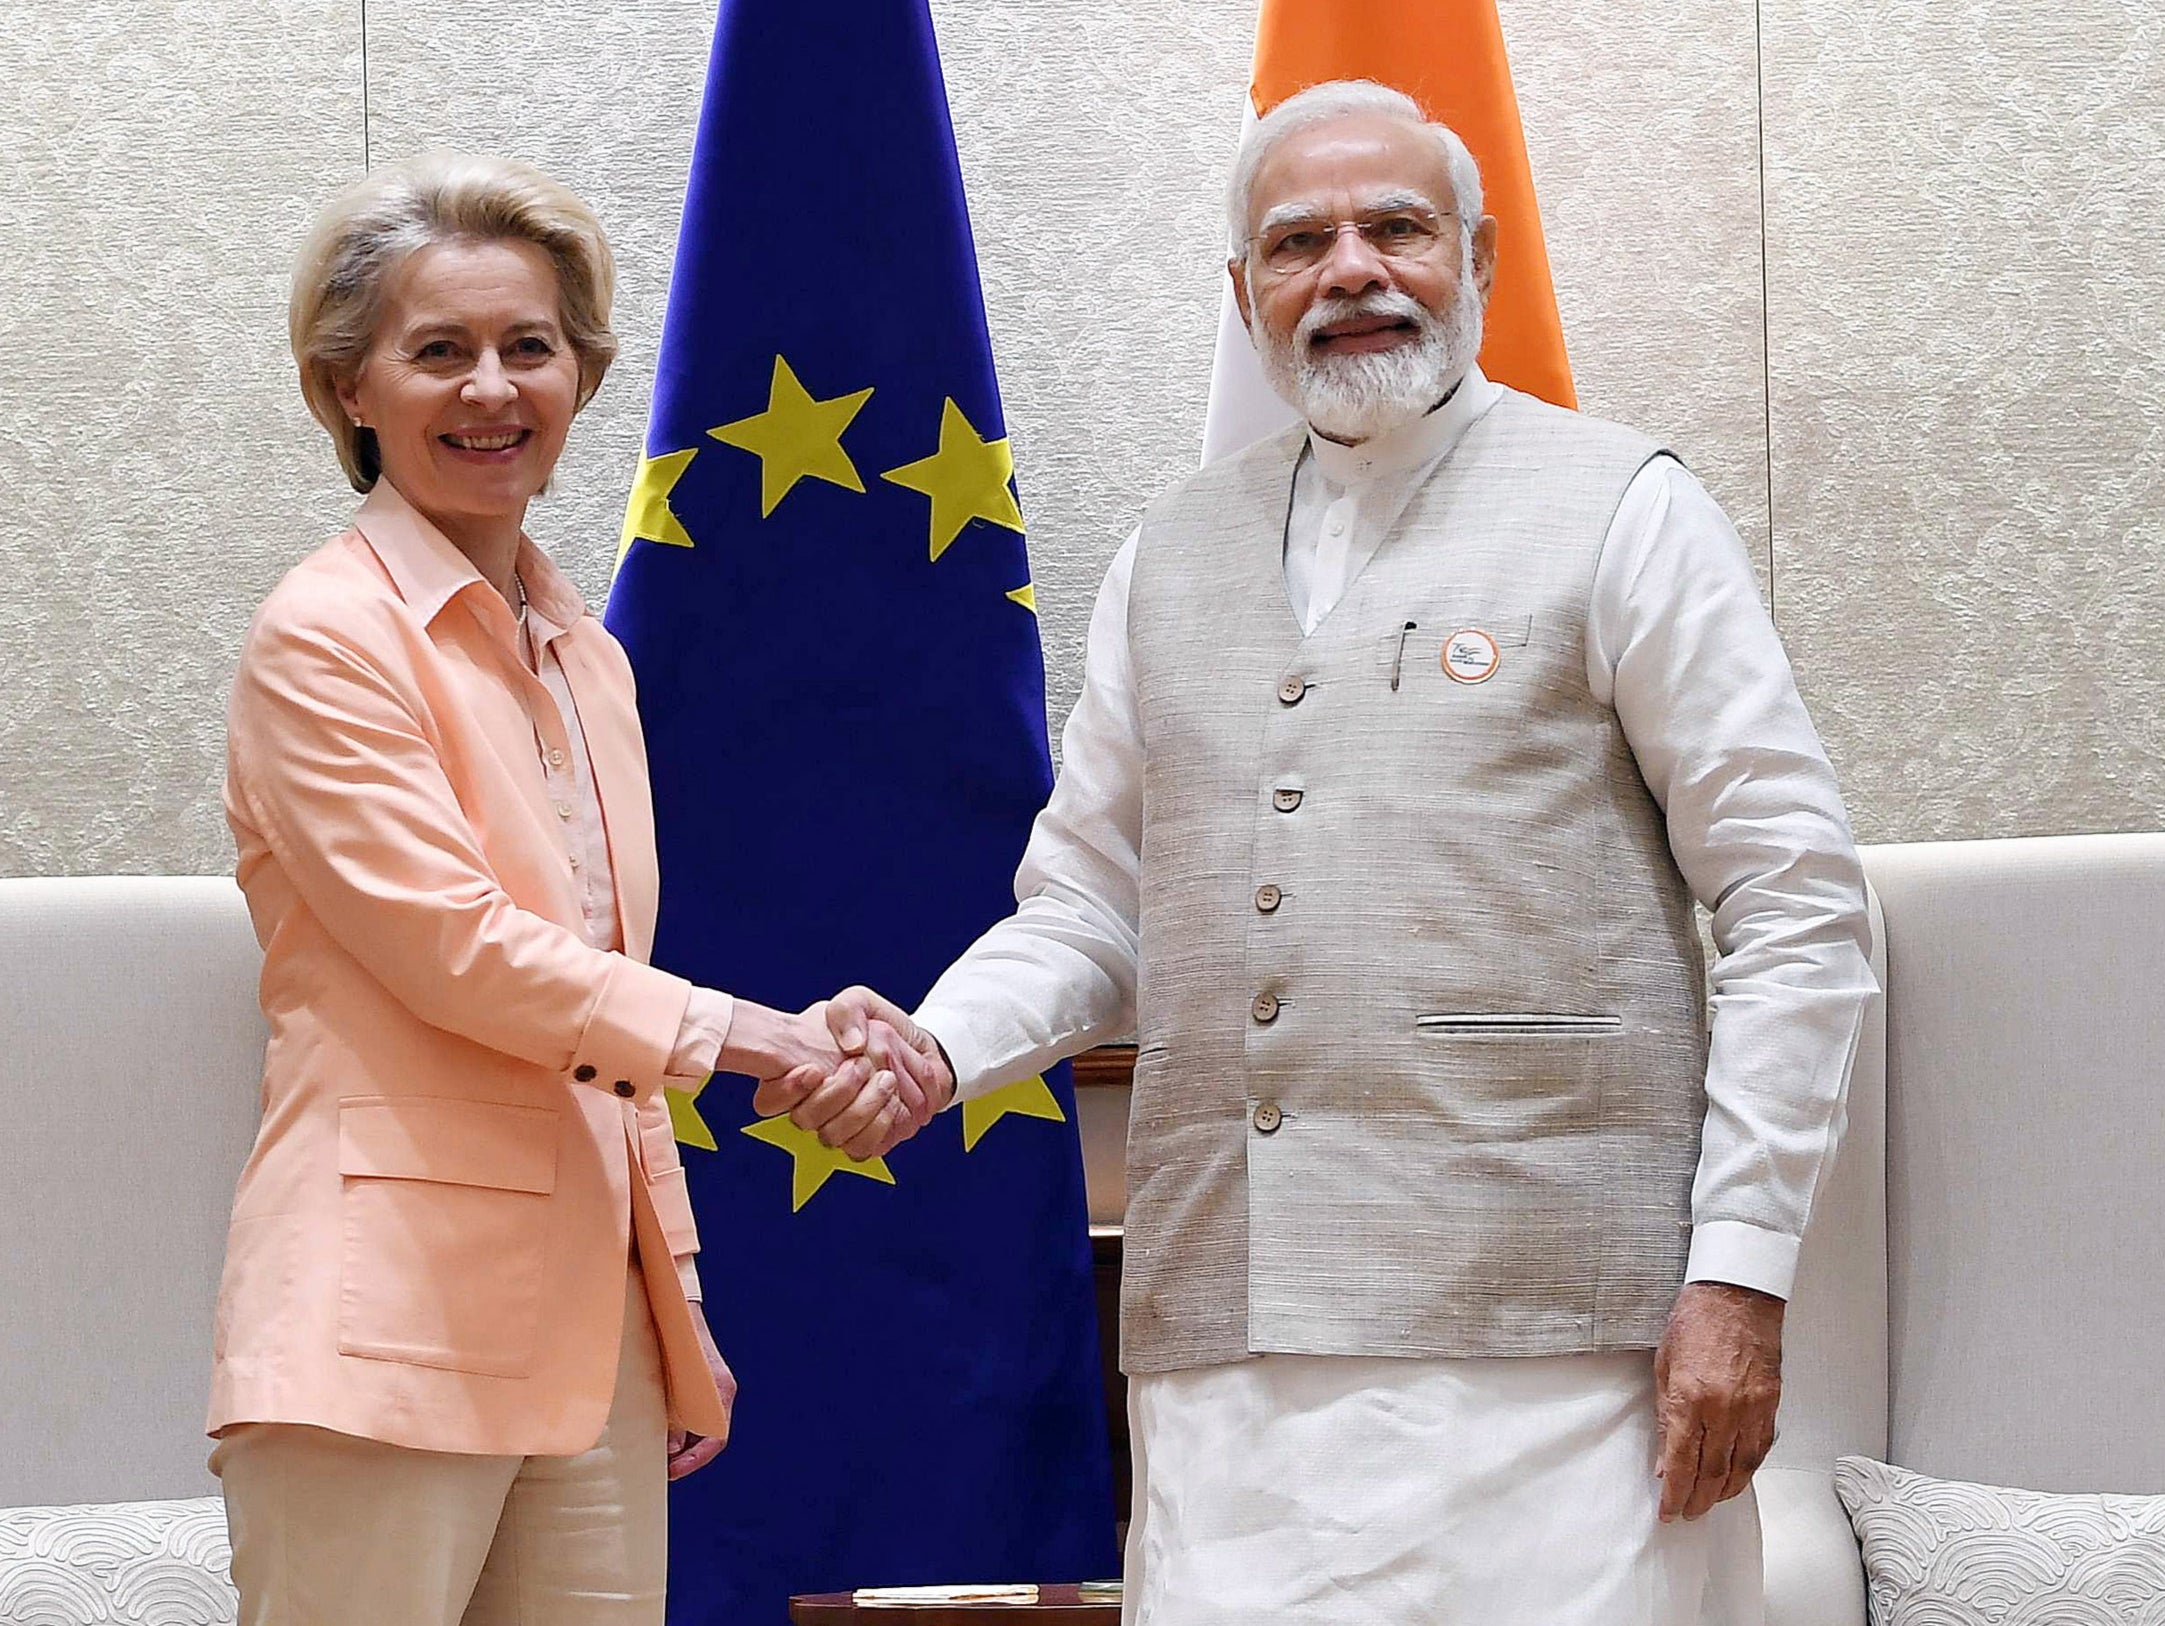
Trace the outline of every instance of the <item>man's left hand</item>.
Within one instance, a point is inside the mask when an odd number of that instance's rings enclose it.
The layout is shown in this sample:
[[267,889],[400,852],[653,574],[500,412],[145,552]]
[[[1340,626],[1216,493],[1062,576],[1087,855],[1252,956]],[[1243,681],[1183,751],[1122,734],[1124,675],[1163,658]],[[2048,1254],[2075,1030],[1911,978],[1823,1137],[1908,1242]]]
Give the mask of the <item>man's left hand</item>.
[[1654,1363],[1660,1433],[1661,1520],[1698,1519],[1720,1502],[1742,1493],[1771,1448],[1780,1393],[1781,1337],[1786,1306],[1782,1298],[1724,1283],[1694,1282],[1682,1288]]
[[[722,1434],[714,1436],[702,1436],[679,1429],[669,1429],[666,1443],[668,1480],[678,1480],[705,1466],[721,1453],[728,1439],[726,1424]],[[737,1388],[736,1381],[720,1352],[705,1318],[702,1304],[696,1300],[690,1302],[698,1343],[720,1391],[725,1417],[732,1411]]]

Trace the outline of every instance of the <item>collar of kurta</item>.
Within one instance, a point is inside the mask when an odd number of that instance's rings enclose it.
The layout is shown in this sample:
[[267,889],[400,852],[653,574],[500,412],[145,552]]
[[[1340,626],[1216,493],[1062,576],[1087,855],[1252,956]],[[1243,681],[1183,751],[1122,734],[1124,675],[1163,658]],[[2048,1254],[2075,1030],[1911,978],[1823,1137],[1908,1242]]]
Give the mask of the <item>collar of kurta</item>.
[[[494,597],[494,591],[469,559],[387,479],[379,478],[360,506],[353,522],[378,555],[399,594],[428,623],[462,593],[478,587]],[[522,533],[516,567],[524,584],[538,641],[545,642],[576,624],[587,612],[582,597],[544,552]]]
[[1311,430],[1307,440],[1318,471],[1337,488],[1354,488],[1429,464],[1447,452],[1502,393],[1501,387],[1490,382],[1475,365],[1442,404],[1410,423],[1354,446],[1332,441]]

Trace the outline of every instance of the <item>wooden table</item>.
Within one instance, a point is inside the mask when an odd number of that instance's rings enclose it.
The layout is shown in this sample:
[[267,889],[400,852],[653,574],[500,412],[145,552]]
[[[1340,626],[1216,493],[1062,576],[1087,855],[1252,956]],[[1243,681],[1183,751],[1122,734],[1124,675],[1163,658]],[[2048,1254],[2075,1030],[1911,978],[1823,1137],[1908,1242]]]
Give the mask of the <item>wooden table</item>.
[[1002,1618],[1012,1618],[1017,1626],[1118,1626],[1122,1609],[1119,1601],[1083,1602],[1075,1585],[1041,1587],[1036,1604],[987,1603],[908,1606],[855,1604],[850,1593],[792,1597],[788,1614],[795,1626],[993,1626]]

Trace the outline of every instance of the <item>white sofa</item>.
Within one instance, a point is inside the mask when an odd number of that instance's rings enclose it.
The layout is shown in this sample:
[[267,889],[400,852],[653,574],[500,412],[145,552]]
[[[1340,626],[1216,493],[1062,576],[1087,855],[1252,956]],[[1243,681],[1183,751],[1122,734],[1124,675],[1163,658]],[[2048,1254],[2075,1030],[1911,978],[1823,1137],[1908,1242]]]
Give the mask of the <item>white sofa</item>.
[[239,893],[231,879],[0,879],[0,1099],[7,1107],[0,1147],[0,1585],[0,1624],[23,1626],[224,1626],[234,1618],[223,1523],[202,1435],[214,1299],[233,1185],[254,1135],[264,1031],[254,996],[258,952]]
[[[1822,1199],[1790,1314],[1789,1385],[1775,1457],[1760,1479],[1772,1626],[1865,1626],[1859,1551],[1830,1485],[1833,1457],[1855,1451],[1942,1476],[2045,1488],[2165,1492],[2165,929],[2165,835],[1893,846],[1866,853],[1884,916],[1880,955],[1889,997],[1858,1058],[1847,1147]],[[0,1078],[10,1118],[0,1142],[0,1563],[0,1620],[9,1626],[210,1625],[232,1619],[201,1420],[215,1283],[230,1190],[253,1131],[262,1030],[253,1005],[254,947],[237,891],[225,880],[0,880]],[[51,1504],[145,1504],[96,1512]]]
[[1860,1626],[1865,1617],[1858,1553],[1827,1472],[1835,1455],[1864,1453],[1942,1478],[2056,1491],[2165,1493],[2165,835],[2143,834],[1890,846],[1865,852],[1879,910],[1884,1017],[1863,1045],[1852,1089],[1850,1136],[1809,1235],[1791,1314],[1781,1438],[1760,1482],[1772,1626]]

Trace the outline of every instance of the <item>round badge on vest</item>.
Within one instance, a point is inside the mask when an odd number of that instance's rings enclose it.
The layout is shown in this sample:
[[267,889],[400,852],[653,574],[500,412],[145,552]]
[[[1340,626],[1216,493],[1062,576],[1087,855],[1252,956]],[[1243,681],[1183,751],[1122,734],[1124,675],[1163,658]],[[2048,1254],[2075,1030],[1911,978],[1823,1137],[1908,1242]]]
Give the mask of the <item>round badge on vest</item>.
[[1494,676],[1500,665],[1501,653],[1496,639],[1486,631],[1476,628],[1465,628],[1452,633],[1444,641],[1441,657],[1442,670],[1454,681],[1468,685],[1484,683]]

